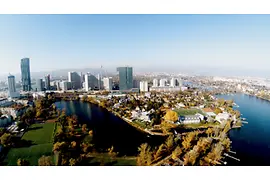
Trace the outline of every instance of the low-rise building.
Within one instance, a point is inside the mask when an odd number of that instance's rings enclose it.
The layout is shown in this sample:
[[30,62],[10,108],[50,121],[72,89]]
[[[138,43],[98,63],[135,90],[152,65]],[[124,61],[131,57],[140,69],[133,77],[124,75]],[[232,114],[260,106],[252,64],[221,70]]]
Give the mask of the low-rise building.
[[202,110],[207,116],[212,117],[212,116],[216,116],[216,115],[212,109],[210,108],[203,108]]
[[179,118],[178,122],[182,124],[186,124],[199,123],[201,122],[201,119],[199,115],[188,115],[184,116],[179,116]]
[[230,118],[230,114],[228,113],[220,113],[216,116],[215,120],[221,123],[224,123],[222,122],[226,121]]

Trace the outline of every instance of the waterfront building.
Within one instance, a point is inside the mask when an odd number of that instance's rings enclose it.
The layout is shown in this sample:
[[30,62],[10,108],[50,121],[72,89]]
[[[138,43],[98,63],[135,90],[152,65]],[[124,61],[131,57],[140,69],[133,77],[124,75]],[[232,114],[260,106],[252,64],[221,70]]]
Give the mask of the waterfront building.
[[204,116],[198,113],[194,115],[191,115],[179,116],[178,123],[185,124],[197,124],[201,122],[202,119],[203,121]]
[[94,89],[98,87],[98,80],[95,76],[90,73],[86,73],[88,74],[85,74],[85,91],[93,90]]
[[112,90],[112,77],[105,77],[104,79],[103,77],[103,82],[105,90],[109,91]]
[[49,74],[45,76],[45,86],[46,90],[50,90],[51,89],[50,86],[51,88],[50,81],[50,75]]
[[148,82],[146,81],[141,81],[140,84],[140,91],[143,92],[148,92],[149,91],[148,88]]
[[160,79],[160,86],[158,87],[165,87],[166,85],[167,79]]
[[60,84],[62,91],[66,91],[72,89],[72,85],[71,82],[66,81],[62,81]]
[[122,90],[129,90],[133,88],[133,68],[131,67],[118,67],[117,70],[119,73],[119,89]]
[[44,91],[44,83],[42,79],[37,79],[36,83],[37,85],[37,90],[38,92],[43,91]]
[[80,75],[76,72],[68,72],[68,82],[70,82],[73,90],[76,90],[81,88],[81,79]]
[[150,91],[163,92],[172,92],[179,91],[183,91],[187,90],[187,87],[174,87],[167,86],[163,87],[150,87]]
[[172,78],[170,81],[170,86],[172,87],[176,87],[177,83],[177,79],[176,78]]
[[8,77],[8,96],[12,98],[15,98],[19,96],[19,93],[16,92],[15,77],[16,76],[10,75]]
[[215,120],[221,123],[223,123],[223,122],[228,120],[230,118],[230,114],[225,112],[223,113],[221,113],[217,114]]
[[32,87],[31,89],[31,83],[30,68],[30,62],[29,58],[24,58],[22,59],[21,60],[21,78],[23,91],[31,91]]
[[158,79],[153,79],[153,87],[158,87]]

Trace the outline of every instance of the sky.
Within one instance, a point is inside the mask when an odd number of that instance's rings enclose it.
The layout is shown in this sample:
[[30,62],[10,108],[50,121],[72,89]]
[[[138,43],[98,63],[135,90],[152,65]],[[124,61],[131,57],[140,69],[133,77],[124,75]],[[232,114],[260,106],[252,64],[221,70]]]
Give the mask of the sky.
[[134,71],[181,71],[185,69],[195,72],[208,72],[218,73],[222,72],[227,75],[242,72],[246,75],[253,74],[263,76],[270,76],[270,15],[0,15],[0,74],[15,74],[20,72],[20,59],[30,57],[30,67],[33,72],[78,68],[98,68],[102,65],[105,68],[116,70],[116,66],[124,66],[128,65],[134,67]]

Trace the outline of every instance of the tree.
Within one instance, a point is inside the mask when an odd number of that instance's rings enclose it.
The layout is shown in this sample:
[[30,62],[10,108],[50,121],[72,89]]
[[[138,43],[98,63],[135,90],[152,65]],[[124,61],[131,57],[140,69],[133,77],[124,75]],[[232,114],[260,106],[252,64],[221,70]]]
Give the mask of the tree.
[[151,165],[153,159],[152,152],[150,150],[150,146],[146,143],[142,144],[139,148],[139,154],[137,158],[137,165],[142,166],[147,166]]
[[87,130],[87,126],[88,125],[84,124],[82,126],[82,132],[84,132],[84,134]]
[[90,136],[93,136],[93,130],[90,130],[89,133]]
[[157,160],[161,158],[166,154],[167,150],[167,148],[165,144],[161,144],[158,149],[154,155],[154,159]]
[[184,165],[195,165],[197,159],[199,155],[199,153],[197,151],[193,150],[189,151],[189,152],[185,154],[184,159]]
[[71,166],[75,166],[77,163],[76,159],[72,158],[69,160],[69,165]]
[[165,143],[166,145],[167,151],[170,152],[171,152],[174,145],[174,139],[173,135],[170,135],[167,139]]
[[172,153],[172,159],[175,160],[179,159],[179,158],[182,153],[182,149],[178,146],[176,148]]
[[52,166],[53,164],[51,156],[45,156],[43,155],[40,159],[39,157],[38,164],[40,166]]
[[216,114],[222,113],[222,110],[220,108],[216,108],[214,111],[215,115]]
[[29,165],[29,161],[28,161],[24,159],[19,158],[17,161],[17,166],[28,166]]
[[206,131],[206,133],[208,137],[212,136],[213,132],[213,129],[212,128],[208,128]]
[[178,119],[178,114],[174,111],[171,110],[167,111],[166,115],[164,117],[165,120],[170,121],[176,122]]
[[0,138],[0,143],[5,147],[9,146],[11,143],[11,136],[12,138],[11,134],[7,133],[4,133]]

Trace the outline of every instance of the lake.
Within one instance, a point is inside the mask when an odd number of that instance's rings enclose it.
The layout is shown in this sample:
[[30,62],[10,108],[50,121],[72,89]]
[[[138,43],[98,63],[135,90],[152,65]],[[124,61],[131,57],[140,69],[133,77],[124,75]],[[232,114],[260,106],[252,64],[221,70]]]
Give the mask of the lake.
[[77,101],[60,101],[55,103],[57,108],[61,110],[65,109],[67,115],[77,115],[79,123],[83,124],[87,124],[89,128],[93,130],[93,139],[96,146],[102,148],[108,148],[113,145],[116,151],[121,155],[128,155],[132,156],[137,154],[138,148],[141,144],[146,142],[151,145],[156,145],[162,143],[163,138],[149,136],[143,132],[139,131],[127,123],[106,110],[101,108],[96,105],[85,102]]
[[238,109],[242,113],[242,117],[247,119],[248,123],[244,125],[241,129],[234,129],[230,131],[229,135],[232,142],[232,150],[236,151],[236,155],[232,155],[242,160],[239,162],[232,160],[228,161],[229,165],[270,165],[270,102],[251,96],[243,94],[236,94],[232,95],[221,95],[215,96],[218,98],[233,99],[235,103],[241,107],[234,109]]

